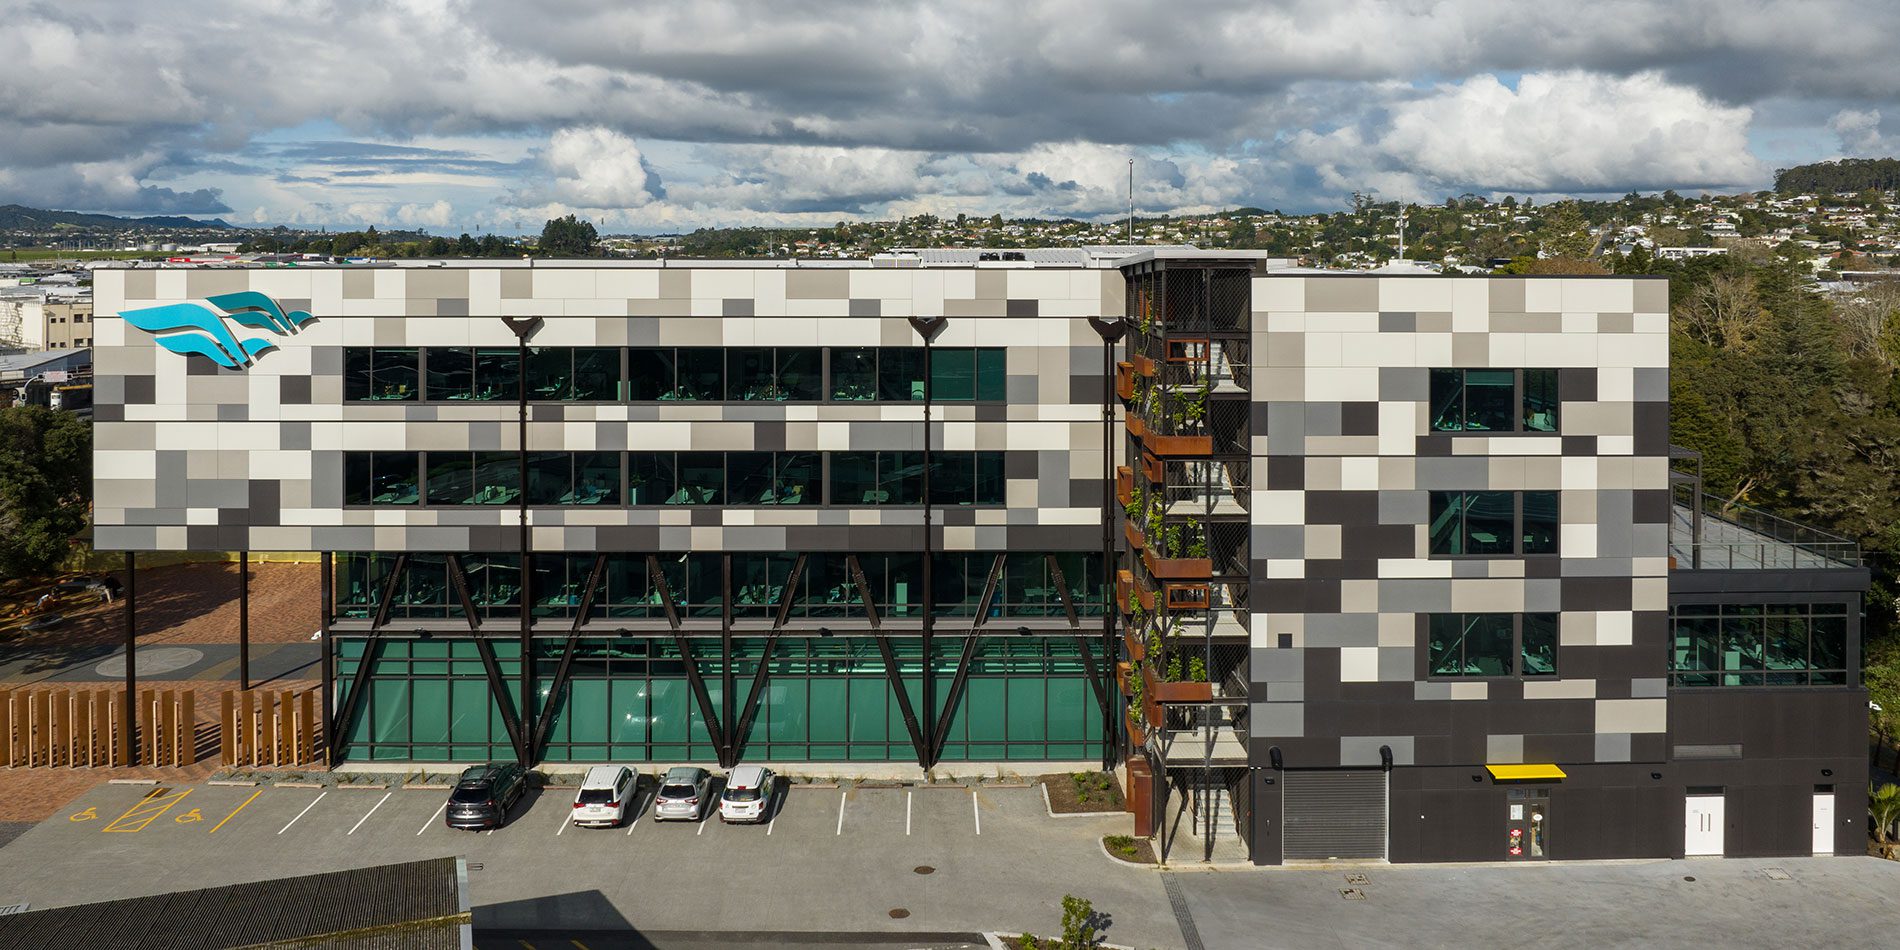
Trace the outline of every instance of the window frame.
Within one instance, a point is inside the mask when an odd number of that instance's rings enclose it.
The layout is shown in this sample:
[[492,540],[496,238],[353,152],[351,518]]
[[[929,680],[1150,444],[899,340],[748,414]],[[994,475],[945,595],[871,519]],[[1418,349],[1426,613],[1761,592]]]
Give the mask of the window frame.
[[[1668,615],[1669,631],[1664,643],[1664,667],[1669,689],[1839,689],[1859,687],[1860,627],[1854,606],[1834,599],[1671,604]],[[1804,631],[1803,667],[1777,667],[1773,661],[1772,641],[1776,622],[1799,621]],[[1757,666],[1728,662],[1732,631],[1752,624],[1748,637],[1756,645]],[[1824,625],[1838,635],[1838,665],[1817,666],[1817,647]],[[1708,667],[1678,666],[1679,656],[1704,656],[1707,646]],[[1686,637],[1678,633],[1688,625],[1704,625],[1703,629]],[[1791,676],[1800,676],[1800,682],[1788,682]],[[1816,681],[1825,675],[1833,681]]]
[[[1562,388],[1560,371],[1555,368],[1534,367],[1522,368],[1487,367],[1434,367],[1427,370],[1427,433],[1433,435],[1460,436],[1556,436],[1562,434]],[[1466,402],[1469,373],[1508,372],[1512,373],[1511,427],[1507,429],[1472,429],[1464,427],[1469,414]],[[1530,428],[1527,424],[1527,402],[1532,391],[1527,382],[1527,373],[1547,374],[1551,397],[1551,429]],[[1440,374],[1458,373],[1457,393],[1460,425],[1456,428],[1440,428],[1439,423],[1438,395]]]
[[[1562,493],[1557,490],[1434,490],[1427,491],[1427,519],[1425,525],[1425,557],[1430,560],[1491,560],[1505,558],[1542,558],[1561,557]],[[1491,553],[1438,552],[1432,530],[1437,521],[1441,497],[1509,494],[1512,498],[1511,551]],[[1527,496],[1549,495],[1555,499],[1557,516],[1549,550],[1527,551],[1525,541]],[[1469,504],[1460,506],[1460,520],[1462,524],[1469,509]],[[1457,537],[1462,538],[1466,532],[1460,530]]]
[[[921,451],[651,451],[553,450],[528,452],[530,484],[518,487],[519,455],[513,451],[437,450],[420,451],[354,450],[338,453],[338,482],[343,488],[342,509],[455,509],[515,506],[517,496],[477,502],[485,493],[476,476],[505,462],[508,483],[497,488],[530,493],[528,507],[568,509],[749,508],[789,506],[803,508],[922,507]],[[1006,452],[977,450],[933,453],[933,462],[959,464],[969,476],[964,499],[945,498],[933,479],[934,508],[1002,508],[1007,506]],[[374,485],[375,457],[415,459],[417,499],[411,503],[380,503],[349,500],[361,473]],[[869,457],[871,485],[882,491],[887,485],[918,492],[915,500],[839,502],[833,484],[844,468],[834,463],[845,457]],[[610,456],[618,465],[597,467],[614,473],[608,501],[597,503],[546,501],[548,490],[530,491],[551,476],[566,486],[560,497],[573,497],[580,483],[584,459],[599,463]],[[708,501],[670,501],[682,491],[684,462],[691,462],[711,471],[716,458],[719,484],[697,486],[713,490]],[[764,478],[774,501],[733,499],[730,495],[740,487],[734,468],[735,459],[764,464],[753,473]],[[651,484],[666,500],[631,501],[636,491],[645,492]],[[438,498],[454,497],[459,500],[431,501],[432,490]]]
[[[1418,672],[1420,681],[1453,683],[1464,682],[1521,681],[1557,681],[1563,678],[1561,631],[1561,611],[1500,612],[1496,611],[1441,611],[1415,614]],[[1466,617],[1507,617],[1511,618],[1510,672],[1501,674],[1459,673],[1437,673],[1432,650],[1432,625],[1434,618],[1458,618],[1462,626]],[[1545,673],[1526,672],[1524,646],[1526,619],[1532,617],[1550,617],[1552,671]],[[1461,666],[1468,653],[1460,653]]]

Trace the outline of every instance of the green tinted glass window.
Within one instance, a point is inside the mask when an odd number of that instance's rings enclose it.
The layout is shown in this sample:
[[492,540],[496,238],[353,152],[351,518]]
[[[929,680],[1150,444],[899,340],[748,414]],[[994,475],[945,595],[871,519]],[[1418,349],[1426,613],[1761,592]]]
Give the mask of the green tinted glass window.
[[834,348],[830,351],[830,398],[837,401],[872,401],[878,396],[878,349],[874,347]]
[[931,399],[945,401],[972,401],[976,396],[976,352],[971,348],[933,348],[930,353],[931,371]]
[[977,349],[977,389],[975,399],[982,401],[1005,401],[1007,396],[1006,349],[999,347]]
[[676,352],[670,348],[633,348],[628,351],[627,399],[635,402],[679,399],[680,395],[676,390]]
[[475,379],[474,368],[474,351],[468,348],[450,347],[429,347],[425,355],[427,378],[426,398],[436,401],[469,400],[474,398]]

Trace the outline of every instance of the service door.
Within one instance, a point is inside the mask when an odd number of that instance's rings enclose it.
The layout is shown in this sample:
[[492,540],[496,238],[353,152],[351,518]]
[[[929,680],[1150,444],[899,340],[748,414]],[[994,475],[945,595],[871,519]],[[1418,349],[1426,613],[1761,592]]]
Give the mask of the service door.
[[1830,855],[1834,853],[1835,795],[1832,791],[1816,791],[1813,796],[1813,853],[1817,855]]
[[1381,770],[1358,771],[1287,771],[1282,773],[1282,797],[1283,861],[1361,860],[1385,860],[1387,853],[1388,776]]
[[1693,794],[1686,797],[1685,856],[1721,856],[1724,852],[1724,827],[1725,797],[1719,794]]

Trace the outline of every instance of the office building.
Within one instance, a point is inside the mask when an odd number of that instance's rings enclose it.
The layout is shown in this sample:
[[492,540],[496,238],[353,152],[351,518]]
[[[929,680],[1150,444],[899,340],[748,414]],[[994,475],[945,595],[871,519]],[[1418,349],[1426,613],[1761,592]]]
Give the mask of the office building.
[[1255,253],[1127,248],[1022,252],[914,252],[869,261],[541,262],[98,271],[96,543],[103,550],[321,551],[333,756],[351,761],[710,762],[1129,763],[1156,805],[1237,816],[1230,829],[1258,863],[1336,858],[1426,861],[1856,851],[1866,700],[1857,680],[1861,570],[1852,544],[1757,515],[1706,511],[1692,465],[1668,446],[1667,284],[1660,280],[1302,272]]

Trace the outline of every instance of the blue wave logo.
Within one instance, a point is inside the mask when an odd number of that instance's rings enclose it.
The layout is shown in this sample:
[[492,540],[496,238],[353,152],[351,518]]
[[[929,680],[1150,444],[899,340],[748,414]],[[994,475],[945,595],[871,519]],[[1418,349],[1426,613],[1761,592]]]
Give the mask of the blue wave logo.
[[201,355],[226,368],[242,368],[255,362],[261,353],[278,345],[274,339],[263,337],[239,338],[229,325],[267,330],[279,337],[294,335],[314,317],[304,310],[286,310],[270,297],[252,290],[206,297],[207,306],[192,301],[124,311],[119,315],[129,324],[150,333],[161,347],[182,355]]

